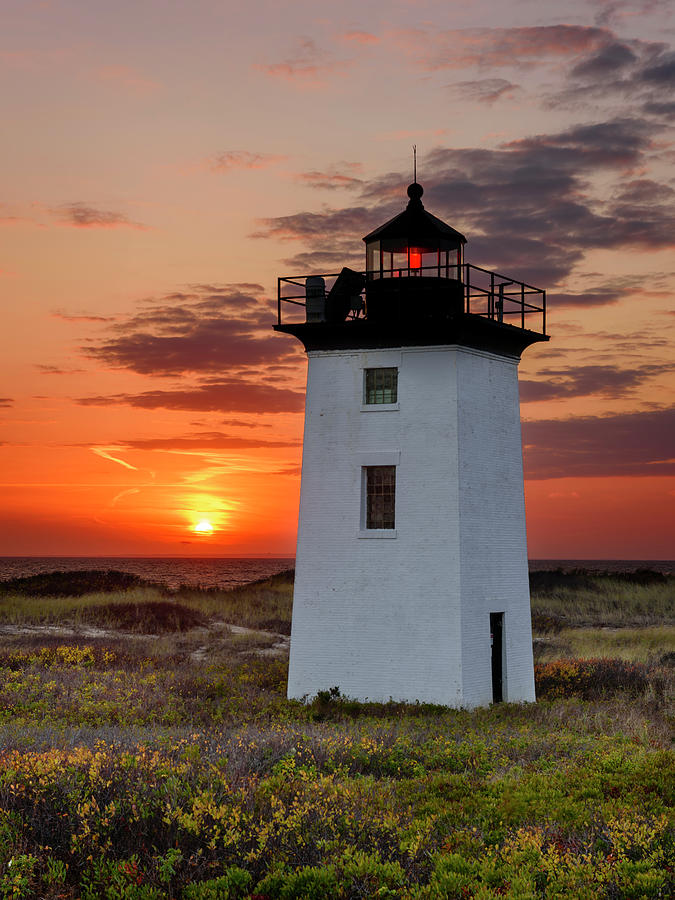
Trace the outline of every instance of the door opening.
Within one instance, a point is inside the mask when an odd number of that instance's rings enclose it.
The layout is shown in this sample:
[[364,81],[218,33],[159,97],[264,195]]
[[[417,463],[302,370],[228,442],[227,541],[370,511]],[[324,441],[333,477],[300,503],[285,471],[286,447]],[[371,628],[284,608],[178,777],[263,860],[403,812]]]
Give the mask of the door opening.
[[490,613],[491,657],[492,685],[492,695],[493,703],[503,702],[503,627],[504,613]]

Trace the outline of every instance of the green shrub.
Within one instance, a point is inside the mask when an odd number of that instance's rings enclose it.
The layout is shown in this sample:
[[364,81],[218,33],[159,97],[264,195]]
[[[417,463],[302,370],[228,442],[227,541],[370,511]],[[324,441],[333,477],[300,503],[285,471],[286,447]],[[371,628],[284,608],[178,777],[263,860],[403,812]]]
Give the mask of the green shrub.
[[295,871],[279,870],[270,874],[259,883],[256,888],[256,893],[268,897],[272,900],[331,900],[340,896],[338,882],[334,866],[330,865],[323,867],[315,867],[305,866]]
[[252,877],[248,872],[238,867],[230,867],[223,876],[189,885],[185,887],[182,894],[183,900],[238,900],[247,896]]

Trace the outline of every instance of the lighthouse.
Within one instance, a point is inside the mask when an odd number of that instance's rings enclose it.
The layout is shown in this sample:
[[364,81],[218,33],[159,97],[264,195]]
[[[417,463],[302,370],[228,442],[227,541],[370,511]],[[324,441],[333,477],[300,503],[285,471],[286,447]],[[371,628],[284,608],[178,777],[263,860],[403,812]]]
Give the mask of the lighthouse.
[[304,698],[336,686],[344,696],[364,701],[417,701],[460,707],[535,700],[517,370],[522,351],[535,342],[546,341],[545,294],[540,288],[465,262],[465,236],[424,209],[422,186],[415,181],[407,189],[408,203],[400,214],[365,236],[365,270],[279,278],[277,330],[300,339],[308,355],[308,368],[301,486],[288,687],[289,698]]

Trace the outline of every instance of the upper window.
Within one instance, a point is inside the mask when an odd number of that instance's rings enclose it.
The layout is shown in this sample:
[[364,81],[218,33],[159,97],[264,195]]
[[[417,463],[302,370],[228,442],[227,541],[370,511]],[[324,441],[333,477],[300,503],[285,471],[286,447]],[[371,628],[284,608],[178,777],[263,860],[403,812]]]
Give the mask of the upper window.
[[364,466],[365,478],[365,529],[395,529],[395,502],[396,466]]
[[368,368],[364,370],[364,404],[393,404],[397,402],[398,367],[387,367],[385,368]]

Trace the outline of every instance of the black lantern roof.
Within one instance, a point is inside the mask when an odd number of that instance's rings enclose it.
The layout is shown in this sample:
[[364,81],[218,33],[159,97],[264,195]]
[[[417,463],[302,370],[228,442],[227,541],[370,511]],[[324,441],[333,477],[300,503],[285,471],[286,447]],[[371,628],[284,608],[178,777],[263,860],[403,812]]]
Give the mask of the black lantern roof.
[[373,241],[387,241],[401,242],[409,245],[421,243],[456,247],[466,243],[466,238],[459,232],[435,216],[425,210],[421,200],[423,189],[416,181],[408,186],[407,193],[410,199],[405,210],[364,237],[363,241],[367,244]]

